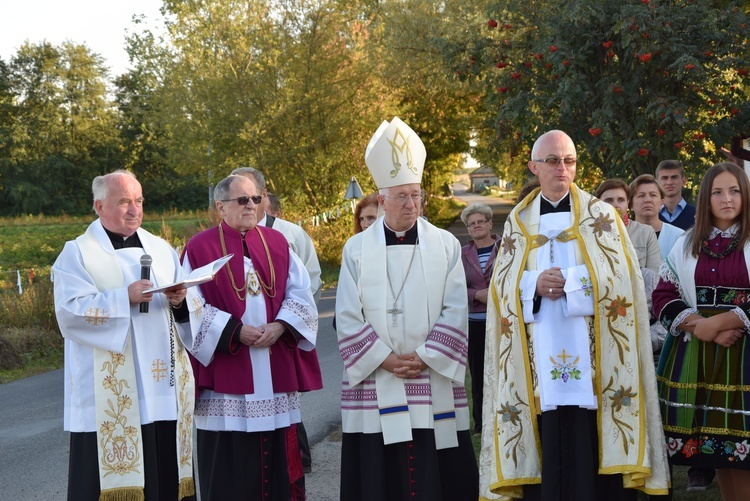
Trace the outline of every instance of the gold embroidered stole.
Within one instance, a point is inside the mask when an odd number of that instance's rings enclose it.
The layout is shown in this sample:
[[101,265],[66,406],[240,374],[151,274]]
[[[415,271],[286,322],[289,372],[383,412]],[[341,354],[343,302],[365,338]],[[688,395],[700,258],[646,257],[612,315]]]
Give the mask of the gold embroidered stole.
[[[97,437],[100,484],[100,501],[143,501],[145,483],[138,390],[132,346],[132,330],[128,334],[123,354],[94,348],[94,388],[96,408]],[[180,341],[170,309],[165,307],[175,343],[175,373],[178,409],[176,441],[179,479],[179,499],[195,494],[192,460],[192,418],[194,406],[194,381],[187,353]],[[93,228],[101,224],[97,221],[90,225],[86,232],[76,239],[86,269],[101,292],[124,286],[124,278],[116,254],[103,248]],[[155,275],[167,273],[165,269],[155,270]],[[160,282],[168,283],[172,276]],[[145,240],[150,234],[140,235]]]
[[[587,266],[592,282],[596,315],[587,321],[594,331],[595,347],[594,391],[598,399],[599,474],[622,473],[625,487],[639,489],[649,493],[665,492],[669,482],[656,390],[650,343],[648,315],[642,280],[634,250],[623,225],[610,206],[571,185],[572,237],[577,241],[576,258]],[[523,485],[541,482],[541,445],[536,417],[538,412],[534,392],[527,331],[534,326],[523,321],[519,287],[523,271],[536,268],[534,249],[538,248],[539,188],[513,209],[506,222],[494,270],[488,307],[485,370],[484,425],[480,458],[480,491],[483,498],[522,497]]]

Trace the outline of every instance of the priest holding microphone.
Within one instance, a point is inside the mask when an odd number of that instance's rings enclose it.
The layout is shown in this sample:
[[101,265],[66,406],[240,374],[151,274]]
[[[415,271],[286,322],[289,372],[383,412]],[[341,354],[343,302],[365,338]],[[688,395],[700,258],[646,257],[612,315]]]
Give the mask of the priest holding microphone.
[[65,343],[65,392],[64,429],[71,432],[68,490],[68,500],[169,499],[195,499],[192,457],[192,421],[194,390],[192,370],[178,330],[190,325],[184,289],[158,293],[144,293],[147,289],[180,281],[184,275],[176,253],[167,242],[141,228],[144,198],[140,184],[131,172],[120,170],[95,178],[92,184],[94,209],[98,217],[80,237],[67,243],[52,268],[56,314]]

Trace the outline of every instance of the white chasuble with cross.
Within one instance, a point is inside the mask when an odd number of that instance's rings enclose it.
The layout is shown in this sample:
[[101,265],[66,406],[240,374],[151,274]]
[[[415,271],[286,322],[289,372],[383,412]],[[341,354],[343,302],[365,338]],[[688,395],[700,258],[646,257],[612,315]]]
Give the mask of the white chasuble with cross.
[[[593,297],[590,293],[586,296],[587,289],[581,287],[582,282],[590,281],[586,267],[576,263],[575,241],[562,242],[554,238],[572,225],[569,211],[541,215],[538,233],[547,237],[548,241],[536,249],[536,270],[524,272],[521,282],[524,317],[527,322],[534,323],[533,340],[539,392],[542,411],[552,410],[561,405],[572,405],[595,410],[597,403],[593,389],[588,322],[585,317],[594,314]],[[565,296],[555,300],[542,296],[538,313],[533,314],[533,299],[539,273],[552,267],[559,267],[566,279]]]

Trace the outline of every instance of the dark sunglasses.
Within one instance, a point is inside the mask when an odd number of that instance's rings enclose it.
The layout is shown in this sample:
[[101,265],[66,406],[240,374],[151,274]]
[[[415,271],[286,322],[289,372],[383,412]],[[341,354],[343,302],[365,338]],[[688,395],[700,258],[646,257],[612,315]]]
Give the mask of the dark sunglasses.
[[238,205],[244,206],[248,204],[251,199],[255,205],[259,205],[262,201],[262,196],[242,196],[233,199],[221,200],[222,202],[226,202],[237,201]]

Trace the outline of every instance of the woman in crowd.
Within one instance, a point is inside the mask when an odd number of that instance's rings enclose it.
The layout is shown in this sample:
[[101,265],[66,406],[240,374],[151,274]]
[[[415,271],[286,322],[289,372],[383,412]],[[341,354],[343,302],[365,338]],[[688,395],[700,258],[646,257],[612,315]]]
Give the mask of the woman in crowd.
[[630,198],[630,206],[638,222],[651,226],[656,234],[662,260],[666,259],[669,252],[678,238],[684,233],[682,229],[659,220],[659,211],[662,205],[665,194],[664,190],[653,176],[649,174],[644,174],[637,177],[629,186]]
[[378,208],[377,193],[372,193],[362,198],[356,205],[354,213],[354,234],[360,233],[369,227],[378,217]]
[[491,280],[493,263],[496,255],[499,236],[491,233],[493,225],[492,219],[493,213],[491,208],[485,204],[478,203],[469,205],[461,212],[461,220],[467,226],[469,234],[472,239],[468,244],[462,247],[462,260],[466,276],[469,311],[469,327],[468,360],[471,377],[471,387],[473,407],[474,433],[481,433],[484,359],[486,316],[488,289]]
[[628,213],[629,197],[629,187],[622,179],[608,179],[601,183],[595,193],[597,198],[614,206],[617,210],[627,228],[630,239],[636,251],[640,268],[648,268],[658,273],[662,260],[656,235],[650,226],[630,220]]
[[664,346],[657,373],[665,434],[672,464],[716,468],[722,497],[726,501],[750,500],[750,391],[750,363],[747,330],[750,325],[750,278],[748,270],[750,258],[750,185],[743,170],[731,163],[718,163],[706,172],[700,185],[695,226],[678,240],[668,256],[659,284],[653,294],[654,311],[670,334]]

